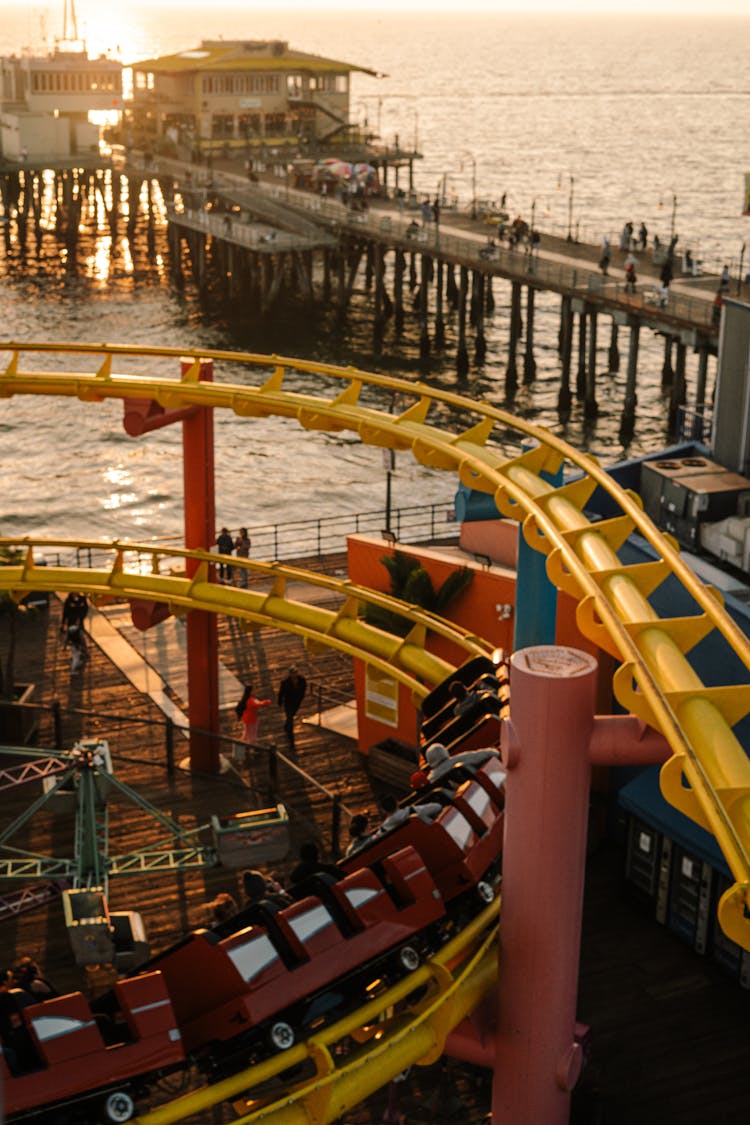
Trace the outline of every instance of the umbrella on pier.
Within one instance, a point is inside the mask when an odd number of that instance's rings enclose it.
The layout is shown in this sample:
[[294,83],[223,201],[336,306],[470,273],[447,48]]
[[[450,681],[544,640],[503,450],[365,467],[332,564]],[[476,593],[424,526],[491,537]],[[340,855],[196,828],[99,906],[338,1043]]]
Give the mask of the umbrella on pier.
[[376,168],[370,164],[366,163],[354,163],[352,166],[352,176],[356,178],[362,183],[369,185],[374,185],[378,183],[378,172]]
[[335,158],[329,158],[317,162],[316,173],[319,177],[326,177],[334,179],[350,179],[352,175],[352,165],[345,161]]

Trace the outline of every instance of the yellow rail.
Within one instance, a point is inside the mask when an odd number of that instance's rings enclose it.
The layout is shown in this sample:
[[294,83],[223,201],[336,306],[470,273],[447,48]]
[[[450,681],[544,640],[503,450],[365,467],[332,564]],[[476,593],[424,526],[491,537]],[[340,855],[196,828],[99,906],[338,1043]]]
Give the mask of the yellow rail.
[[[0,588],[9,590],[18,601],[30,590],[54,592],[83,591],[99,604],[118,598],[148,599],[165,603],[176,616],[196,608],[235,617],[251,629],[268,625],[300,635],[308,646],[325,646],[356,656],[401,681],[419,700],[454,671],[454,665],[426,651],[424,646],[429,632],[450,640],[470,656],[491,655],[493,645],[429,612],[351,582],[275,562],[227,558],[227,562],[273,579],[270,592],[220,585],[209,580],[209,567],[221,557],[211,552],[120,541],[23,538],[0,538],[0,548],[24,552],[23,562],[0,568]],[[108,570],[34,564],[34,548],[73,550],[81,549],[113,554]],[[360,616],[363,602],[401,614],[412,626],[405,639],[365,623]],[[343,599],[342,607],[335,611],[287,598],[286,587],[291,580],[327,590]],[[195,559],[199,566],[192,580],[179,573],[162,572],[163,561]]]
[[[497,974],[497,920],[501,901],[499,896],[433,958],[376,999],[302,1043],[259,1064],[216,1083],[191,1092],[133,1120],[135,1125],[170,1125],[232,1099],[245,1098],[237,1125],[264,1121],[288,1125],[332,1122],[412,1064],[429,1065],[442,1055],[447,1035],[478,1003],[495,982]],[[284,1084],[283,1094],[266,1094],[250,1100],[247,1092],[270,1082],[286,1070],[312,1061],[316,1073],[294,1088]],[[428,993],[410,1007],[405,1003],[411,994],[426,987]],[[334,1046],[347,1042],[347,1050],[340,1062]],[[352,1039],[360,1043],[353,1049]]]
[[[11,359],[0,379],[0,395],[26,394],[63,395],[93,402],[130,396],[151,398],[168,408],[195,404],[230,409],[242,417],[290,416],[309,429],[353,431],[366,443],[412,452],[420,464],[456,472],[464,483],[494,496],[499,511],[522,522],[527,541],[547,554],[550,579],[578,599],[578,621],[582,632],[622,661],[613,681],[618,701],[665,734],[674,755],[661,770],[662,791],[668,800],[715,835],[735,879],[719,904],[719,920],[726,935],[750,950],[750,761],[731,728],[750,710],[748,681],[717,687],[705,686],[689,661],[689,652],[708,632],[716,631],[746,669],[750,669],[750,642],[723,610],[715,591],[701,583],[680,558],[676,544],[653,527],[636,496],[620,489],[596,463],[551,434],[487,404],[392,377],[286,358],[208,350],[186,354],[193,362],[182,378],[166,376],[185,354],[177,349],[115,346],[5,343]],[[695,601],[696,614],[683,618],[661,619],[647,599],[668,576],[675,575]],[[21,353],[92,356],[98,364],[90,374],[18,370]],[[259,387],[220,382],[199,382],[200,359],[264,371]],[[388,389],[413,402],[400,415],[389,415],[359,404],[362,391],[370,385]],[[341,388],[330,398],[282,389],[288,369],[341,383]],[[637,530],[657,550],[657,562],[626,566],[616,553],[632,530]],[[598,484],[619,504],[620,516],[592,524],[582,510]],[[443,404],[470,420],[463,432],[451,433],[426,422],[432,404]],[[515,431],[536,445],[522,456],[508,457],[499,444],[489,444],[496,427]],[[160,377],[111,373],[113,360],[155,361]],[[563,462],[581,472],[581,478],[555,489],[541,475],[556,471]]]

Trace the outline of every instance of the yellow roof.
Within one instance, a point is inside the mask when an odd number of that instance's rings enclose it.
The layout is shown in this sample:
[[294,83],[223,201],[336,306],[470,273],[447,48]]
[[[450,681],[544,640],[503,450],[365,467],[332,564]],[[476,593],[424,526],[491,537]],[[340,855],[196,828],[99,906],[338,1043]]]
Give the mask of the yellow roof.
[[378,72],[365,67],[289,49],[286,43],[279,41],[204,41],[199,47],[156,58],[133,63],[132,70],[177,74],[195,71],[267,71],[271,70],[320,72],[350,72],[355,71],[378,76]]

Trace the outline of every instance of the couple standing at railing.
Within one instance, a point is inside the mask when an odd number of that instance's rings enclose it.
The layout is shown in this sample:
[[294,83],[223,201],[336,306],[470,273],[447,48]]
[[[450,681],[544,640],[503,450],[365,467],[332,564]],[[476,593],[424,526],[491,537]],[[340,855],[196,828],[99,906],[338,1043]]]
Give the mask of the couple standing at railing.
[[[237,537],[233,539],[227,528],[222,527],[215,543],[221,555],[230,555],[234,554],[241,559],[249,558],[251,543],[246,527],[240,528]],[[219,580],[231,583],[233,575],[233,566],[221,561],[218,566]],[[244,567],[239,567],[239,583],[245,589],[248,584],[248,570]]]

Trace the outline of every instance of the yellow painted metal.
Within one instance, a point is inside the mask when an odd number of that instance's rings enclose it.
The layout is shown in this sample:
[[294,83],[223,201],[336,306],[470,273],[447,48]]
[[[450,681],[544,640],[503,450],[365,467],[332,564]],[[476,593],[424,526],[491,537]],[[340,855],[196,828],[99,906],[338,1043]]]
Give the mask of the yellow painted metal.
[[[468,634],[451,628],[431,614],[423,614],[396,599],[363,590],[356,592],[361,601],[371,600],[398,613],[402,608],[415,625],[406,639],[370,625],[356,617],[293,600],[280,595],[221,585],[208,580],[208,562],[216,558],[205,552],[205,560],[192,579],[176,575],[129,572],[123,566],[123,551],[149,551],[138,544],[121,544],[112,569],[107,571],[49,566],[37,568],[23,565],[0,567],[0,587],[19,599],[32,590],[55,592],[83,591],[96,600],[108,600],[113,597],[155,600],[166,604],[176,613],[199,609],[234,617],[257,626],[270,625],[359,658],[399,680],[420,699],[455,670],[455,665],[426,651],[424,644],[428,630],[434,628],[473,655],[490,653],[489,645],[475,643]],[[352,596],[353,583],[340,583],[342,594]],[[202,551],[182,552],[192,558],[201,558]],[[17,545],[17,541],[3,539],[0,546]],[[293,568],[296,577],[305,572]],[[181,553],[172,548],[170,557]],[[330,589],[336,588],[330,582],[325,584]]]
[[[446,1036],[477,1003],[494,982],[497,971],[496,923],[501,903],[499,896],[431,960],[374,1000],[307,1041],[231,1077],[192,1092],[133,1120],[135,1125],[170,1125],[235,1098],[311,1058],[320,1069],[296,1088],[286,1088],[280,1101],[263,1103],[242,1115],[240,1122],[272,1121],[287,1125],[297,1121],[329,1123],[412,1064],[426,1064],[442,1052]],[[352,1036],[363,1046],[331,1070],[331,1047]],[[414,1012],[400,1011],[396,1017],[388,1014],[422,986],[429,989],[429,1002],[421,1002]],[[377,1036],[360,1036],[361,1029],[377,1024]]]
[[[548,572],[580,599],[580,626],[625,664],[625,675],[615,676],[615,688],[663,733],[692,787],[701,818],[716,836],[749,914],[737,924],[734,907],[719,914],[733,917],[733,931],[742,930],[741,945],[750,950],[750,823],[745,800],[736,801],[719,782],[726,771],[736,780],[742,794],[750,777],[750,762],[725,717],[710,697],[701,695],[702,684],[687,659],[686,626],[661,628],[644,588],[642,570],[629,579],[629,567],[620,562],[616,549],[631,526],[643,536],[697,604],[696,629],[712,628],[747,671],[750,667],[750,641],[680,557],[676,544],[654,527],[634,495],[617,487],[598,464],[553,435],[488,404],[393,377],[288,358],[213,351],[187,354],[187,358],[208,357],[219,363],[259,369],[266,380],[258,387],[223,382],[199,383],[160,374],[186,355],[176,349],[94,345],[5,343],[10,359],[0,378],[0,394],[61,394],[91,401],[137,395],[175,406],[201,405],[232,409],[239,415],[294,417],[303,425],[355,432],[366,442],[394,449],[409,449],[420,463],[456,472],[464,483],[494,496],[499,511],[521,521],[534,517],[528,528],[531,540],[549,553]],[[104,373],[22,372],[19,357],[37,353],[90,357]],[[327,377],[343,387],[331,399],[284,389],[284,374],[289,370]],[[399,415],[388,415],[359,404],[362,391],[368,385],[383,388],[414,402]],[[620,516],[600,524],[590,523],[581,508],[598,485],[619,505]],[[155,362],[159,376],[114,375],[105,362],[127,356]],[[493,440],[494,427],[512,430],[541,451],[510,457]],[[433,404],[459,412],[469,420],[461,432],[453,435],[427,421]],[[580,473],[580,479],[555,488],[538,474],[563,464]],[[672,705],[682,691],[700,695],[702,721],[697,725],[687,704]],[[664,773],[662,785],[667,799],[675,800],[670,773]]]

